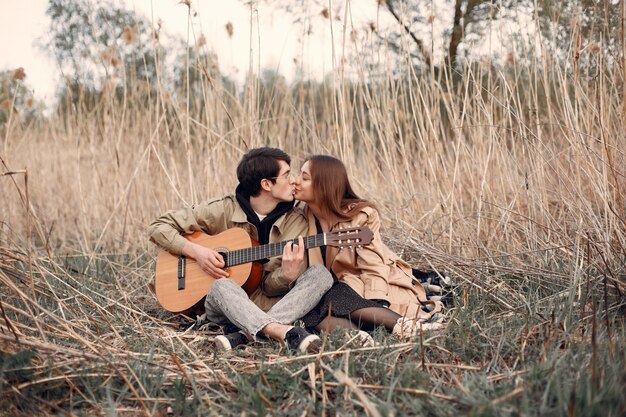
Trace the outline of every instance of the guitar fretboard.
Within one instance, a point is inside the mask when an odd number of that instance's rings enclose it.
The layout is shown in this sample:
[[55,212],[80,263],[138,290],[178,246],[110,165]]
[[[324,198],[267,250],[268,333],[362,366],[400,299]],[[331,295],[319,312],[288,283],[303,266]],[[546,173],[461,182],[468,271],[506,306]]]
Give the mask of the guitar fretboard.
[[[282,241],[249,248],[235,250],[224,253],[222,253],[225,263],[225,267],[233,266],[256,261],[281,255],[285,246],[289,243],[297,244],[299,239],[294,239],[292,240]],[[307,249],[322,246],[325,244],[325,234],[323,233],[312,236],[303,237],[305,249]]]

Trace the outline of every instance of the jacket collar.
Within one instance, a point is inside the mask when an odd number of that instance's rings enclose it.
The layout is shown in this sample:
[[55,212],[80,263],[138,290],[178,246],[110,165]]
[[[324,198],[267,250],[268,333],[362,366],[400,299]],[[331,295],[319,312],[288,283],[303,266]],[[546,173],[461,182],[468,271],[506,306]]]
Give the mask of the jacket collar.
[[[236,204],[233,213],[230,220],[234,223],[240,223],[238,224],[248,223],[247,216],[246,214],[239,204]],[[279,231],[282,231],[282,226],[285,221],[286,216],[281,216],[274,222],[274,226],[278,228]]]
[[[237,203],[234,211],[231,217],[231,222],[242,224],[248,223],[252,225],[257,229],[269,223],[271,228],[276,227],[281,234],[282,232],[282,227],[287,214],[294,209],[294,201],[288,202],[280,202],[277,206],[263,221],[259,221],[256,215],[249,204],[249,200],[244,197],[240,190],[240,186],[238,186],[234,198]],[[254,216],[251,222],[249,216]],[[268,229],[265,233],[269,233]]]
[[[240,224],[247,223],[247,216],[246,214],[240,205],[241,204],[235,204],[235,208],[231,217],[231,221],[236,224]],[[233,198],[234,200],[234,195]]]

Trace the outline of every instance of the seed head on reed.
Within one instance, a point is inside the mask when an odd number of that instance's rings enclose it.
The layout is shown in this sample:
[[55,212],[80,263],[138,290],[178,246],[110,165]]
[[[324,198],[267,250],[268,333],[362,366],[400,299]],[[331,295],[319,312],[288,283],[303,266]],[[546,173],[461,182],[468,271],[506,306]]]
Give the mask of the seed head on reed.
[[198,48],[200,48],[207,44],[206,39],[206,38],[202,33],[198,38],[196,43]]
[[107,63],[113,66],[113,67],[117,67],[119,65],[120,61],[113,46],[110,46],[101,52],[100,56],[103,62]]
[[15,70],[13,75],[13,79],[20,80],[24,80],[22,79],[26,78],[26,74],[23,67],[20,67]]
[[234,28],[232,23],[230,22],[228,22],[225,26],[226,31],[230,39],[232,37],[234,33]]
[[320,13],[324,18],[328,19],[329,17],[329,12],[328,8],[324,8]]
[[159,41],[160,36],[160,32],[162,25],[162,21],[160,18],[157,22],[157,24],[156,28],[153,29],[152,38],[154,42],[158,43]]
[[507,63],[511,65],[515,64],[516,60],[516,59],[515,55],[513,51],[510,51],[507,55]]
[[134,44],[137,40],[137,36],[136,31],[134,27],[126,26],[123,31],[122,36],[122,40],[128,45]]

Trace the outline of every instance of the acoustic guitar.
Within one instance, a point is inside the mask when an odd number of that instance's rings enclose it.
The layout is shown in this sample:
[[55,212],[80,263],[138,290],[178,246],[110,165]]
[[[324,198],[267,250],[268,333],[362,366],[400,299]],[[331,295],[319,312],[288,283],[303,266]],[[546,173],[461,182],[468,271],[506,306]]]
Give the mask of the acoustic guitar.
[[[282,255],[284,246],[291,242],[298,244],[297,239],[260,245],[242,228],[232,228],[213,236],[198,232],[184,236],[188,240],[214,250],[223,256],[228,277],[239,285],[249,294],[255,291],[259,285],[263,274],[263,267],[258,261]],[[216,279],[203,271],[195,260],[182,256],[174,255],[161,249],[156,260],[155,286],[156,298],[163,308],[174,313],[188,311],[201,302]],[[347,247],[365,245],[371,242],[374,233],[367,227],[354,227],[303,237],[305,249],[322,246]]]

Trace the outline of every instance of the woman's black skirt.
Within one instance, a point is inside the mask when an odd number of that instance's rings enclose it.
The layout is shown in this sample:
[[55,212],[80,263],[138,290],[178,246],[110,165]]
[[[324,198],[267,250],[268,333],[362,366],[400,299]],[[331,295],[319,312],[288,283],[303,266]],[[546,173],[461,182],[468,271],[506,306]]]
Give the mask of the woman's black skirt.
[[305,326],[309,328],[315,327],[324,319],[329,316],[346,318],[354,311],[365,308],[372,307],[382,308],[381,304],[374,301],[368,300],[362,297],[346,284],[336,280],[333,285],[316,306],[306,315],[302,319]]

